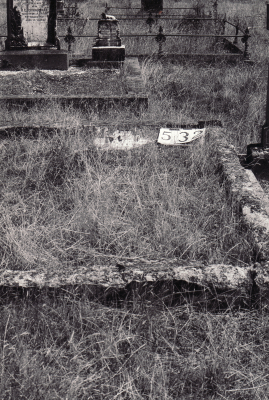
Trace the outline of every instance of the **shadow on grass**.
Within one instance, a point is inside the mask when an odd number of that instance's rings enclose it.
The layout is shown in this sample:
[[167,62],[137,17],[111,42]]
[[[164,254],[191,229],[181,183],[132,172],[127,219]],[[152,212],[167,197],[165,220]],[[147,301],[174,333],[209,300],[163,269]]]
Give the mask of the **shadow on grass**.
[[12,302],[16,304],[26,300],[32,302],[36,305],[46,302],[52,305],[59,304],[63,301],[68,303],[74,301],[92,301],[109,307],[118,308],[125,308],[132,309],[139,305],[139,308],[151,303],[156,307],[172,307],[190,304],[198,310],[202,312],[223,312],[234,309],[249,309],[259,307],[260,302],[259,289],[255,283],[251,284],[248,290],[224,289],[217,288],[212,285],[204,286],[180,280],[173,280],[169,281],[145,282],[131,282],[123,288],[107,288],[101,285],[65,285],[58,288],[46,287],[42,288],[34,287],[25,288],[21,287],[14,287],[0,286],[0,303],[5,304]]

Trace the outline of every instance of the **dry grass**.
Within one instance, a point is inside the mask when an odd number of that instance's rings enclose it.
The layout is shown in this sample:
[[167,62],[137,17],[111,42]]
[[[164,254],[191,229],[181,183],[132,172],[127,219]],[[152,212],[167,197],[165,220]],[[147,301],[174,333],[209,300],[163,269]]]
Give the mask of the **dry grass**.
[[0,325],[1,337],[1,399],[8,399],[95,399],[120,399],[124,400],[151,399],[225,399],[229,400],[262,399],[268,398],[268,359],[269,355],[268,314],[266,310],[244,312],[228,310],[221,314],[202,311],[198,312],[191,304],[171,307],[151,305],[137,297],[131,308],[113,309],[85,299],[81,301],[72,299],[71,294],[59,295],[55,300],[40,296],[33,301],[21,300],[3,305]]
[[[225,199],[225,191],[219,184],[213,141],[206,141],[204,147],[197,144],[185,150],[159,150],[153,145],[126,153],[89,151],[92,138],[79,129],[83,120],[96,124],[103,123],[117,127],[127,121],[135,125],[145,119],[186,123],[204,119],[221,119],[229,132],[228,137],[242,153],[247,143],[259,141],[260,126],[264,121],[268,47],[261,24],[256,24],[255,13],[263,11],[264,3],[222,2],[229,11],[232,3],[240,18],[251,16],[254,28],[250,49],[258,63],[253,67],[244,65],[235,66],[219,65],[214,67],[178,66],[146,60],[142,65],[142,73],[150,98],[150,108],[135,117],[131,110],[111,110],[105,114],[60,107],[54,103],[42,108],[34,107],[30,110],[0,108],[1,126],[13,123],[23,125],[60,123],[67,127],[75,127],[72,134],[61,130],[52,138],[41,133],[35,140],[22,136],[2,139],[0,156],[1,178],[0,217],[1,221],[1,268],[28,269],[43,265],[90,263],[93,254],[105,254],[115,258],[119,256],[176,257],[184,261],[221,262],[244,265],[254,261],[252,245],[236,214]],[[150,303],[144,294],[134,290],[124,301],[104,301],[110,294],[89,288],[79,299],[76,288],[55,292],[38,292],[33,296],[8,293],[2,287],[0,298],[0,398],[4,400],[105,399],[129,400],[134,399],[171,399],[253,400],[268,399],[268,356],[269,352],[268,309],[250,310],[232,309],[209,311],[207,303],[198,309],[190,302],[183,304],[166,302],[174,288],[165,282]],[[145,127],[144,135],[155,139],[158,131]],[[178,1],[175,6],[185,5]]]
[[161,63],[157,64],[149,60],[144,63],[142,69],[146,85],[154,102],[150,111],[156,119],[167,118],[171,110],[182,122],[209,119],[217,119],[221,120],[231,136],[230,139],[240,152],[246,152],[246,145],[252,142],[258,142],[262,124],[264,123],[267,76],[266,68],[264,63],[258,64],[254,67],[249,65],[241,64],[234,66],[230,66],[224,63],[217,65],[213,68],[209,66],[202,66],[198,67],[190,63],[182,66]]
[[[247,235],[229,204],[224,203],[225,189],[220,188],[213,143],[209,147],[200,143],[184,150],[172,149],[158,149],[155,144],[129,151],[96,151],[91,145],[91,137],[78,131],[74,135],[61,132],[49,140],[41,136],[36,140],[21,138],[2,142],[1,165],[2,267],[14,269],[28,269],[41,264],[70,262],[74,265],[91,260],[94,253],[128,257],[138,256],[151,258],[174,257],[184,260],[198,260],[205,263],[249,263],[254,255]],[[149,129],[143,134],[154,139],[156,132]]]

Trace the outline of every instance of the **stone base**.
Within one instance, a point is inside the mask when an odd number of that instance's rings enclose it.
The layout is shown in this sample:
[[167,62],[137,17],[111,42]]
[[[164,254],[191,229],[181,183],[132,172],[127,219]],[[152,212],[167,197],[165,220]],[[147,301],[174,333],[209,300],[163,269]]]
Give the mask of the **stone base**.
[[1,65],[0,69],[21,69],[19,68],[33,69],[37,68],[51,70],[55,69],[60,70],[67,70],[69,65],[68,52],[60,50],[19,50],[17,51],[4,51],[0,52],[0,61]]
[[92,68],[111,69],[118,69],[122,67],[123,65],[123,61],[93,61],[92,58],[88,57],[83,58],[81,57],[75,58],[77,57],[73,57],[73,58],[69,60],[69,66],[83,67]]
[[158,12],[163,10],[163,0],[141,0],[141,9],[146,12]]
[[121,107],[130,107],[135,114],[138,114],[148,108],[148,96],[145,94],[129,93],[131,94],[119,95],[106,95],[102,96],[88,95],[23,95],[18,96],[14,95],[0,96],[0,107],[2,101],[8,109],[14,109],[16,105],[22,110],[26,110],[35,105],[45,105],[54,101],[62,105],[63,107],[70,106],[84,110],[84,109],[88,110],[90,108],[95,111],[100,112],[105,112],[110,109]]
[[93,47],[92,50],[92,60],[95,61],[124,61],[125,57],[125,46],[123,45],[121,46],[109,46]]

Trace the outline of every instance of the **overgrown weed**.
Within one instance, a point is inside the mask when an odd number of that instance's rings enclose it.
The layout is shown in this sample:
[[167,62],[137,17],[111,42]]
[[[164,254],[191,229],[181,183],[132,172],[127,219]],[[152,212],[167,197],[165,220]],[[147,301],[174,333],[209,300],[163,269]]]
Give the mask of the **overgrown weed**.
[[[154,143],[145,147],[127,151],[96,151],[93,146],[88,151],[89,137],[79,131],[73,134],[60,132],[50,139],[40,137],[36,140],[21,138],[6,142],[2,156],[1,162],[3,242],[10,250],[10,263],[5,256],[5,268],[17,269],[18,265],[14,263],[14,254],[23,260],[26,268],[36,265],[41,260],[50,262],[52,257],[55,261],[76,263],[85,261],[95,254],[104,254],[127,257],[144,256],[153,258],[174,257],[184,260],[198,260],[206,264],[214,262],[247,263],[251,262],[253,255],[247,232],[243,233],[240,222],[231,210],[230,205],[223,202],[224,190],[219,185],[213,142],[209,146],[198,143],[187,149],[158,149]],[[148,135],[155,135],[154,131],[149,131]]]
[[2,306],[0,328],[1,336],[1,398],[6,399],[24,398],[31,399],[54,399],[58,398],[73,399],[184,399],[259,399],[268,397],[268,312],[264,309],[257,311],[244,311],[229,310],[221,314],[198,310],[191,303],[167,308],[164,304],[159,306],[144,302],[128,309],[113,309],[88,300],[75,300],[67,293],[55,299],[47,297],[38,298],[34,301],[23,299]]

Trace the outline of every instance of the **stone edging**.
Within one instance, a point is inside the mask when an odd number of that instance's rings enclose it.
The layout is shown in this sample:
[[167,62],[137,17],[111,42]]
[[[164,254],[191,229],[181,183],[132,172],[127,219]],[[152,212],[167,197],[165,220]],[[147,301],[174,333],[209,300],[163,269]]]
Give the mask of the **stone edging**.
[[229,145],[224,135],[225,131],[219,128],[213,128],[209,130],[209,135],[214,135],[214,140],[217,144],[217,151],[219,171],[223,177],[227,188],[227,193],[241,213],[244,221],[251,229],[261,262],[250,266],[243,267],[219,264],[206,266],[195,263],[185,264],[178,259],[146,260],[141,258],[127,259],[121,259],[111,256],[111,258],[102,257],[96,258],[88,265],[82,267],[69,265],[64,266],[54,265],[38,267],[34,270],[24,271],[0,270],[0,286],[5,287],[38,288],[59,288],[70,285],[92,285],[120,289],[124,289],[133,282],[137,282],[143,284],[147,283],[173,280],[179,282],[184,286],[193,290],[193,285],[213,295],[221,292],[223,296],[228,296],[232,299],[238,296],[248,300],[251,304],[258,300],[267,301],[269,293],[269,200],[262,189],[252,172],[243,168],[240,163],[236,152],[233,146]]
[[239,159],[234,147],[227,142],[224,129],[215,129],[210,133],[214,135],[217,145],[217,153],[221,175],[224,179],[226,186],[228,195],[241,213],[244,224],[249,227],[255,244],[256,257],[260,260],[269,260],[269,199],[251,170],[248,170],[241,166]]
[[116,263],[110,263],[106,265],[94,265],[75,268],[47,268],[25,271],[0,270],[0,288],[23,288],[27,290],[33,288],[38,290],[44,288],[60,289],[66,287],[90,287],[116,289],[122,289],[128,292],[128,287],[135,283],[139,285],[141,294],[149,285],[157,285],[161,282],[174,282],[182,299],[186,298],[199,303],[205,301],[209,304],[217,302],[233,305],[237,303],[252,306],[268,302],[269,294],[269,264],[257,264],[247,267],[242,267],[219,264],[207,266],[182,265],[176,260],[129,261],[129,260],[120,265]]

